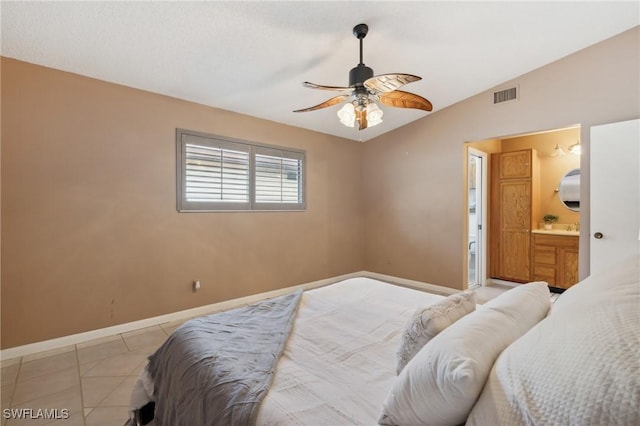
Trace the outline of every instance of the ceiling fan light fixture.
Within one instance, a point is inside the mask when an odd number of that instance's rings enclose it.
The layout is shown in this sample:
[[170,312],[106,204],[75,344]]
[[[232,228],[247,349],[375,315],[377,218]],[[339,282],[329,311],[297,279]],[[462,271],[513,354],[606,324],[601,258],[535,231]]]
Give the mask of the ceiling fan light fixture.
[[373,102],[369,102],[366,107],[367,115],[367,122],[369,127],[374,126],[382,122],[383,111]]
[[351,103],[346,103],[337,113],[338,118],[342,124],[348,127],[354,127],[356,118],[354,105]]
[[383,111],[377,106],[376,101],[386,106],[401,108],[412,108],[430,112],[434,106],[427,99],[415,94],[398,90],[401,87],[409,83],[421,80],[421,77],[411,74],[399,73],[375,75],[372,69],[363,63],[363,41],[368,31],[368,26],[364,24],[359,24],[354,27],[353,32],[359,42],[359,63],[349,71],[349,87],[320,85],[304,81],[303,86],[314,89],[336,91],[343,93],[313,107],[295,110],[294,112],[307,112],[329,107],[348,101],[337,113],[341,123],[348,127],[354,127],[357,120],[359,132],[382,122]]

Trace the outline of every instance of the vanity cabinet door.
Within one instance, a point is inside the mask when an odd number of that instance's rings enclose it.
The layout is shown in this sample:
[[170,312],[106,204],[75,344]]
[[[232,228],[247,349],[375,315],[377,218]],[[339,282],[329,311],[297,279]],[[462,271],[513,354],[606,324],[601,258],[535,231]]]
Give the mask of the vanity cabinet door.
[[564,288],[568,288],[579,281],[578,272],[578,259],[579,255],[578,244],[578,237],[570,237],[572,242],[572,247],[562,247],[558,250],[560,259],[561,259],[558,275],[559,280],[558,287]]
[[500,179],[527,178],[531,178],[531,166],[532,150],[525,150],[521,151],[518,151],[503,153],[499,155],[500,161],[500,173],[499,175]]

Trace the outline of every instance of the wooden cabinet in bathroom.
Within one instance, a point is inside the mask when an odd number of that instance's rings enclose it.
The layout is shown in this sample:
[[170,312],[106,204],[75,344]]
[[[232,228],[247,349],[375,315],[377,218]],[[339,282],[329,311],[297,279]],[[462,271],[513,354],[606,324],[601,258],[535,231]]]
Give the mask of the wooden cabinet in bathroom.
[[562,288],[568,288],[578,282],[578,258],[579,236],[539,234],[534,232],[532,242],[532,262],[533,268],[532,281],[545,281],[551,286]]
[[517,282],[529,282],[531,278],[531,230],[539,215],[538,199],[539,195],[539,170],[538,155],[535,149],[528,149],[516,151],[492,154],[491,161],[491,193],[489,210],[490,222],[490,277]]
[[500,180],[507,179],[527,179],[532,177],[532,163],[534,151],[529,149],[527,150],[516,151],[496,154],[498,161],[498,176]]

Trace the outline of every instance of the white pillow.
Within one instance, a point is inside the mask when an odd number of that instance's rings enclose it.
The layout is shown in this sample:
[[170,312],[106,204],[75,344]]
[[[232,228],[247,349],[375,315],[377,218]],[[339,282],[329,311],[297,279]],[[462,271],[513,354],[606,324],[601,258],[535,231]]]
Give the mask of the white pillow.
[[463,292],[454,294],[436,303],[425,308],[418,308],[405,328],[401,340],[400,346],[397,352],[397,364],[396,371],[398,375],[409,361],[417,354],[420,349],[439,333],[462,317],[475,310],[476,306],[474,291],[465,291]]
[[505,350],[496,361],[479,399],[469,415],[467,425],[503,424],[508,425],[524,424],[545,425],[573,424],[578,425],[640,425],[640,362],[640,257],[636,255],[599,274],[592,275],[564,292],[554,305],[551,314]]
[[482,389],[493,364],[500,353],[510,344],[545,317],[551,305],[547,282],[534,282],[511,289],[455,322],[440,333],[419,351],[398,376],[385,400],[379,423],[385,425],[457,425],[464,422]]

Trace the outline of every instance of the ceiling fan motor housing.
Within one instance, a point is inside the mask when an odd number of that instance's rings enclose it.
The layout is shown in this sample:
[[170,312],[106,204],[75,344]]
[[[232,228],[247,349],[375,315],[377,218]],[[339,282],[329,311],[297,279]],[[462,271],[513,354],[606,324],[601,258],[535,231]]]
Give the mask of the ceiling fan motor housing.
[[359,87],[363,87],[363,83],[368,79],[374,76],[373,68],[368,67],[363,64],[360,64],[350,70],[349,75],[349,86],[355,88]]

